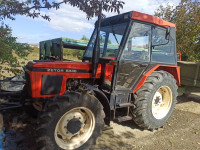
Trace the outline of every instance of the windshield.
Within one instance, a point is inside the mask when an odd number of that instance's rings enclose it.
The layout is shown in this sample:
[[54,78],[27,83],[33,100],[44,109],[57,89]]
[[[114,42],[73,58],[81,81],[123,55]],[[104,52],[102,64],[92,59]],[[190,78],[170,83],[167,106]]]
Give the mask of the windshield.
[[[126,27],[128,23],[120,23],[122,24],[118,24],[107,26],[105,26],[101,27],[100,32],[100,57],[111,57],[115,58],[116,57],[118,53],[118,49],[125,31]],[[92,36],[85,53],[84,56],[85,57],[92,57],[93,49],[94,48],[97,31],[97,29],[95,29]]]

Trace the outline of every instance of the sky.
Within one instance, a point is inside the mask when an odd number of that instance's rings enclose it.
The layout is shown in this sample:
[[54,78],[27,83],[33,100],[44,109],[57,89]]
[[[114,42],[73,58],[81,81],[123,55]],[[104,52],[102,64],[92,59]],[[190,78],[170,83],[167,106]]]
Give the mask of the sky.
[[[17,41],[22,43],[37,44],[41,41],[62,37],[77,39],[81,39],[84,34],[89,39],[91,35],[94,28],[94,23],[96,20],[96,18],[92,18],[91,20],[88,20],[85,13],[81,11],[77,8],[69,5],[63,4],[65,5],[61,5],[60,9],[56,10],[49,10],[44,12],[51,17],[51,22],[45,20],[41,18],[34,19],[23,16],[16,16],[16,20],[13,21],[9,20],[5,20],[5,23],[9,25],[12,29],[13,37],[17,37]],[[124,8],[120,10],[120,13],[124,13],[132,10],[153,15],[155,10],[162,4],[164,6],[168,4],[175,6],[181,1],[179,0],[123,0],[125,3]],[[103,13],[108,17],[116,15],[116,13],[105,12],[107,13]]]

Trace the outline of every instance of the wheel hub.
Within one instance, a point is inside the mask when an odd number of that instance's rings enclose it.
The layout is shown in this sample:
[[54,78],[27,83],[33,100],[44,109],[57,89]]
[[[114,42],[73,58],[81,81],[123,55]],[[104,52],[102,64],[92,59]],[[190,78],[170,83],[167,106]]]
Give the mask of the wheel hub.
[[58,146],[63,149],[75,149],[81,146],[82,145],[89,139],[93,132],[95,125],[95,120],[94,115],[88,108],[84,107],[79,107],[72,109],[64,114],[63,115],[58,122],[56,126],[54,134],[55,140]]
[[74,134],[78,132],[78,130],[79,132],[82,126],[82,122],[78,119],[74,118],[73,119],[69,121],[66,127],[68,131],[72,134]]
[[153,98],[152,105],[154,105],[154,107],[159,107],[162,103],[162,97],[161,93],[157,91],[154,96]]
[[172,102],[172,93],[171,89],[167,86],[163,86],[159,88],[154,95],[152,102],[152,112],[153,116],[157,119],[163,119],[168,113],[170,109]]
[[154,98],[155,103],[153,104],[158,105],[160,103],[162,103],[162,97],[158,96],[156,96],[155,100]]

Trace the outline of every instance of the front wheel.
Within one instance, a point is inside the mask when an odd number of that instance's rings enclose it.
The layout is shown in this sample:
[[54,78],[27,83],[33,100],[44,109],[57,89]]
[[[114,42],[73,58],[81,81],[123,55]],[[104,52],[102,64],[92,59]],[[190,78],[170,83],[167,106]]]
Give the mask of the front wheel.
[[100,102],[93,96],[86,93],[85,94],[74,92],[70,92],[65,95],[55,97],[55,100],[46,104],[45,111],[39,118],[39,126],[37,131],[40,136],[36,139],[39,146],[38,149],[58,150],[65,149],[69,150],[72,149],[84,149],[89,147],[95,143],[97,138],[101,133],[102,129],[104,125],[104,119],[105,115],[103,111],[103,108]]
[[177,88],[176,81],[173,76],[169,73],[164,71],[155,71],[148,77],[144,84],[135,94],[135,108],[133,111],[133,118],[137,125],[145,129],[148,129],[153,130],[161,127],[167,122],[171,115],[174,109],[177,99],[176,101],[177,95]]

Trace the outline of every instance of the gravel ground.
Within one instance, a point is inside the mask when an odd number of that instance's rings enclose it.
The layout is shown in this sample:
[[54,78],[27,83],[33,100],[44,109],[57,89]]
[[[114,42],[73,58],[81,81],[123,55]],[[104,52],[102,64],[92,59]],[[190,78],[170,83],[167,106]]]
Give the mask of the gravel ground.
[[[123,123],[111,122],[113,129],[111,130],[104,131],[97,141],[97,144],[90,149],[119,150],[133,149],[140,150],[169,150],[195,150],[200,149],[200,96],[189,95],[191,96],[184,96],[178,97],[178,103],[174,112],[168,123],[163,128],[154,131],[142,130],[132,121],[122,122]],[[35,132],[36,119],[28,117],[25,113],[19,110],[19,112],[7,112],[7,115],[5,117],[6,128],[13,130],[17,132],[18,139],[23,139],[20,143],[21,149],[26,150],[35,150],[35,140],[34,138]]]

